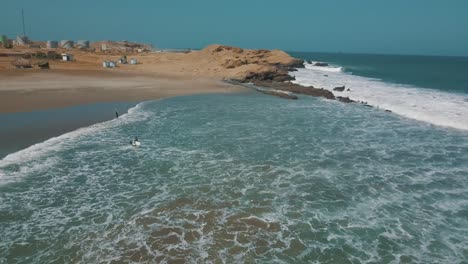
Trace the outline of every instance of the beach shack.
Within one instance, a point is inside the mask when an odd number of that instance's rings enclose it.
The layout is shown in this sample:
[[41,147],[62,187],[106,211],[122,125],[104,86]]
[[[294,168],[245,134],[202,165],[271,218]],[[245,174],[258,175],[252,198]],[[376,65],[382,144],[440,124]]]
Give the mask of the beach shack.
[[73,55],[65,53],[63,53],[64,54],[61,54],[63,62],[64,61],[73,61]]
[[116,63],[113,61],[106,61],[108,60],[104,61],[103,62],[102,64],[104,68],[114,68],[116,67]]

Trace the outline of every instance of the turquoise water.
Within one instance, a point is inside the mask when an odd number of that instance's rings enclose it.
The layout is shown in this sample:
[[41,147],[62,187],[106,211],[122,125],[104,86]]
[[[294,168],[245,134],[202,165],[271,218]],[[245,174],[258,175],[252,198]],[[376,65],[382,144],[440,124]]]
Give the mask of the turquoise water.
[[[0,263],[128,263],[133,262],[172,263],[305,263],[459,263],[468,260],[468,135],[466,131],[437,126],[355,104],[347,104],[303,96],[298,100],[286,100],[254,93],[230,95],[209,95],[174,98],[140,104],[121,118],[78,130],[10,155],[0,161]],[[129,142],[133,136],[139,136],[142,146],[138,148],[130,147]]]

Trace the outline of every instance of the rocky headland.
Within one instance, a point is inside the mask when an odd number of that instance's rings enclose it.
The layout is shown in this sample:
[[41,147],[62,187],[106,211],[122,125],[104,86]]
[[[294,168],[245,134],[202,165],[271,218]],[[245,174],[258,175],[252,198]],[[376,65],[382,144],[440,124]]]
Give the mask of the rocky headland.
[[[294,71],[298,68],[304,68],[304,60],[291,57],[289,54],[279,50],[248,50],[235,47],[218,45],[212,45],[201,51],[206,56],[212,58],[212,61],[217,61],[220,67],[224,67],[226,75],[224,78],[228,79],[231,83],[244,84],[253,84],[247,87],[260,87],[259,91],[284,98],[293,99],[298,98],[290,95],[290,93],[321,97],[331,100],[338,100],[346,103],[355,102],[346,97],[335,97],[332,92],[321,88],[317,88],[310,86],[303,86],[293,83],[294,77],[288,74],[290,71]],[[281,92],[286,92],[287,96]]]

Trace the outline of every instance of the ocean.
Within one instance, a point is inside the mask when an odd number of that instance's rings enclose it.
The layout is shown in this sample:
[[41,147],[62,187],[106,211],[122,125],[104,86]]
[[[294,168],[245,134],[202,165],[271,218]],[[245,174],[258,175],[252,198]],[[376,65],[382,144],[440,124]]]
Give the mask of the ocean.
[[[351,91],[340,92],[356,100],[365,100],[371,107],[299,95],[299,100],[287,100],[255,92],[186,96],[140,103],[119,118],[85,127],[47,140],[8,155],[0,161],[0,263],[465,263],[468,258],[468,132],[465,128],[467,95],[462,84],[429,87],[391,73],[385,74],[370,63],[366,71],[375,73],[358,75],[359,64],[353,68],[351,59],[336,60],[312,54],[301,54],[302,58],[330,62],[331,66],[318,68],[309,64],[293,73],[297,82],[331,89],[345,84]],[[142,146],[134,148],[128,142],[135,136],[139,137]]]
[[[459,129],[468,130],[468,57],[440,57],[418,56],[384,55],[334,54],[312,53],[293,53],[291,55],[313,61],[309,64],[306,64],[306,68],[293,73],[297,83],[332,90],[336,87],[345,86],[346,90],[342,92],[333,92],[337,96],[348,97],[356,101],[363,102],[375,107],[391,111],[403,116],[437,125],[451,127]],[[324,61],[329,63],[329,67],[318,67],[313,64],[318,61]]]

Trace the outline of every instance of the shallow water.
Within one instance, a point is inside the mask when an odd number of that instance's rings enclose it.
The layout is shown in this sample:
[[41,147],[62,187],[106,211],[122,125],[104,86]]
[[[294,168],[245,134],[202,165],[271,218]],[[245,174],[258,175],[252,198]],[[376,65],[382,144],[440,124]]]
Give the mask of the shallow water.
[[0,114],[0,159],[11,153],[15,152],[28,147],[34,144],[65,133],[73,131],[81,127],[85,127],[100,122],[106,121],[115,118],[115,111],[121,115],[126,113],[129,108],[134,107],[137,103],[125,102],[108,102],[106,103],[98,103],[75,106],[64,108],[59,108],[29,112],[9,113]]
[[[0,263],[126,263],[130,262],[245,263],[456,263],[468,260],[468,134],[464,131],[439,127],[371,108],[302,96],[299,100],[287,100],[253,93],[230,95],[209,95],[174,98],[140,104],[123,117],[60,136],[0,159]],[[129,142],[133,136],[139,136],[142,146],[138,148],[130,147]]]

